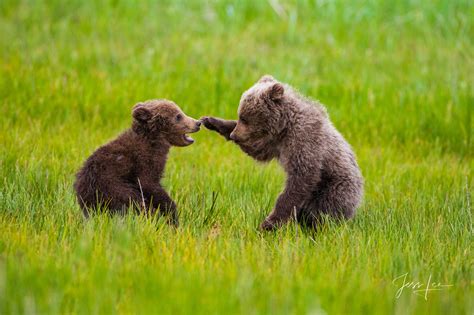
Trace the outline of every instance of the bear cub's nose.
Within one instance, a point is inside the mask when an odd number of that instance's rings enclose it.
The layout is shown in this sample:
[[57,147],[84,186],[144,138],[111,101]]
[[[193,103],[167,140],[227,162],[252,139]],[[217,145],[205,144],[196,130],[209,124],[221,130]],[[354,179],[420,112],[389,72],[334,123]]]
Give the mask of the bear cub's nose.
[[200,122],[202,121],[197,121],[196,124],[199,128],[200,127],[202,123]]

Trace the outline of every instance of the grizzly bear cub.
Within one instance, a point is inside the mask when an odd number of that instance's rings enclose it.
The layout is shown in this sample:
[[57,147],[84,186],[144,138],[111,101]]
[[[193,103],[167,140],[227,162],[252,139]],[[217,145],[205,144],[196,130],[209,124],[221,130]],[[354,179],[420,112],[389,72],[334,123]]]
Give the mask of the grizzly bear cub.
[[78,173],[74,186],[78,201],[83,211],[85,217],[89,217],[90,211],[102,208],[108,209],[112,213],[123,213],[131,206],[152,215],[159,210],[161,214],[169,215],[169,222],[175,225],[179,224],[175,203],[160,184],[165,167],[167,156],[171,146],[188,146],[195,141],[186,134],[196,132],[200,129],[200,122],[185,115],[174,102],[163,100],[152,100],[136,104],[132,111],[133,121],[131,129],[127,130],[114,140],[96,150],[86,161]]
[[280,195],[272,212],[260,226],[265,230],[270,230],[282,225],[294,217],[300,223],[314,227],[321,223],[322,213],[336,218],[345,219],[353,217],[363,195],[363,179],[351,147],[332,124],[323,106],[300,95],[288,85],[279,82],[269,75],[263,77],[241,96],[237,121],[208,117],[203,117],[202,122],[207,128],[218,132],[228,140],[233,140],[247,154],[259,161],[268,161],[276,157],[287,174],[286,187]]

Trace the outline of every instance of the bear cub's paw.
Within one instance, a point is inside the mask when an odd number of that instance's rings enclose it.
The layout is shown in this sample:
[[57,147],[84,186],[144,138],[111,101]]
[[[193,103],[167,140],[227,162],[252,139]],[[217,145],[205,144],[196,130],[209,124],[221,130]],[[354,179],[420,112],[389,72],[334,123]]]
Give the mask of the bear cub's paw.
[[212,117],[204,116],[205,117],[201,117],[200,120],[207,129],[215,131],[218,131],[219,121],[216,119]]
[[234,129],[237,123],[235,120],[226,120],[218,118],[205,116],[200,118],[201,123],[208,129],[217,132],[228,140],[230,140],[230,135]]

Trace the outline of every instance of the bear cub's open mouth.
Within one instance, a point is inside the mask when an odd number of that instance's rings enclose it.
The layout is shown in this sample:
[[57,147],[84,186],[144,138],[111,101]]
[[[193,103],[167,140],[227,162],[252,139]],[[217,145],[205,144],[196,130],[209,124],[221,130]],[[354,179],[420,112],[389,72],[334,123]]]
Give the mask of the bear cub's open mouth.
[[194,139],[189,136],[190,135],[185,134],[183,135],[183,139],[186,143],[190,144],[194,143]]
[[192,137],[187,134],[190,133],[194,133],[199,131],[200,129],[200,128],[198,125],[195,129],[187,133],[183,134],[182,139],[183,137],[184,142],[188,144],[189,145],[195,142],[195,141]]

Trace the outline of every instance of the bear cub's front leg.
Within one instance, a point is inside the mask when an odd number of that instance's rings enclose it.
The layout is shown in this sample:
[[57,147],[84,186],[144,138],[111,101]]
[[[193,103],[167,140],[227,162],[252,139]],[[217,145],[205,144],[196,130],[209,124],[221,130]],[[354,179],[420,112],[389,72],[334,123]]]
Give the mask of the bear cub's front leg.
[[309,185],[304,186],[304,182],[309,182],[305,178],[301,178],[290,175],[287,181],[284,191],[279,196],[274,209],[261,224],[260,227],[263,230],[273,230],[285,224],[292,219],[296,219],[302,201],[306,199],[310,194]]
[[162,187],[157,187],[151,192],[150,197],[150,202],[149,204],[151,208],[152,214],[153,215],[155,211],[159,209],[160,213],[168,217],[168,222],[174,226],[178,228],[179,224],[178,214],[176,204]]

